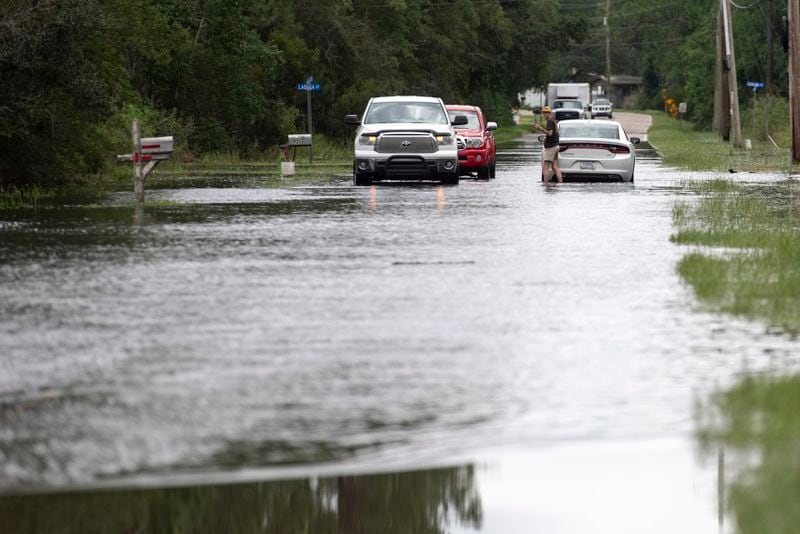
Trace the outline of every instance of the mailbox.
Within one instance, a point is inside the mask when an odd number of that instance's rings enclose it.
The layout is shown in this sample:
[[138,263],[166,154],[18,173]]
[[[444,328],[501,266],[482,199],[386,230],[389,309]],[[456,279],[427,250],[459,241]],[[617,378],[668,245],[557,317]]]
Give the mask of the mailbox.
[[142,158],[144,161],[156,159],[157,160],[164,160],[168,159],[174,149],[174,143],[173,136],[166,136],[162,137],[140,138]]
[[312,146],[312,134],[289,134],[287,146]]

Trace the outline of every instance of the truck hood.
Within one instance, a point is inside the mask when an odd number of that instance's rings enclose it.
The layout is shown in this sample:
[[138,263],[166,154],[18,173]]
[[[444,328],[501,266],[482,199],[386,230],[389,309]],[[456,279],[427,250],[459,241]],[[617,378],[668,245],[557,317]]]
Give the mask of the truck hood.
[[460,136],[469,137],[478,137],[483,134],[483,130],[479,129],[456,129],[456,135]]
[[362,125],[359,131],[359,135],[368,134],[378,134],[394,132],[398,132],[409,133],[413,132],[424,133],[430,133],[436,135],[453,135],[454,132],[449,125],[442,124],[422,123],[383,123],[379,124]]

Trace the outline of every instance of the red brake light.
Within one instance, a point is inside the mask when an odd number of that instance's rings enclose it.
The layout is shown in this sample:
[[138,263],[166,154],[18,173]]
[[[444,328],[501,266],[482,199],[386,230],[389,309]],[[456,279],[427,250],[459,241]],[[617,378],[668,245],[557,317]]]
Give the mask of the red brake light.
[[559,152],[563,152],[570,149],[588,149],[605,150],[614,154],[629,154],[630,150],[626,146],[613,145],[609,145],[598,143],[573,143],[571,144],[561,144],[559,147]]

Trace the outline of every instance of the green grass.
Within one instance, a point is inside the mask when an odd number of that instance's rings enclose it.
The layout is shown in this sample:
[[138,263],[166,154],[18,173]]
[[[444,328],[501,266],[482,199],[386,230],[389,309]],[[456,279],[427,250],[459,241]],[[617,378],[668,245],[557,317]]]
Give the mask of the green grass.
[[[762,141],[756,138],[755,131],[752,140],[753,150],[736,149],[729,143],[723,141],[716,132],[696,130],[693,124],[675,119],[660,111],[645,111],[654,119],[647,138],[659,151],[665,164],[670,166],[702,171],[725,171],[732,170],[740,172],[755,171],[779,171],[788,172],[791,168],[789,164],[790,154],[787,144],[777,150],[769,140]],[[773,139],[784,140],[786,136],[783,124],[776,124]]]
[[20,189],[12,186],[11,188],[5,189],[0,189],[0,209],[38,208],[43,199],[47,197],[46,191],[38,186]]
[[740,184],[729,181],[714,181],[706,183],[689,182],[683,186],[685,190],[702,196],[698,203],[679,201],[673,208],[673,220],[676,230],[671,240],[677,244],[697,246],[697,250],[684,257],[678,265],[678,272],[691,286],[700,300],[720,311],[760,319],[791,332],[800,332],[800,218],[800,184],[791,180],[767,184]]
[[523,113],[520,118],[520,124],[516,125],[500,127],[494,133],[497,144],[501,144],[513,141],[523,136],[530,134],[539,134],[538,130],[534,130],[533,125],[535,123],[543,124],[543,121],[540,115],[534,115],[530,113]]

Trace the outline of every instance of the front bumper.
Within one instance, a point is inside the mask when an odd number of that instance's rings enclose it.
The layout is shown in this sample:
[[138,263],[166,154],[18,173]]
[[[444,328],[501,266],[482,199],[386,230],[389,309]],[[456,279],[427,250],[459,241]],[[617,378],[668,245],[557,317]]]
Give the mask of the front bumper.
[[471,148],[469,149],[462,149],[458,151],[458,161],[459,171],[468,171],[488,168],[491,163],[489,148]]
[[361,155],[357,153],[354,162],[355,172],[360,175],[368,175],[374,180],[438,180],[458,174],[458,161],[455,155],[433,157],[409,154],[397,155],[381,155],[381,157],[375,157],[374,152],[370,155]]

